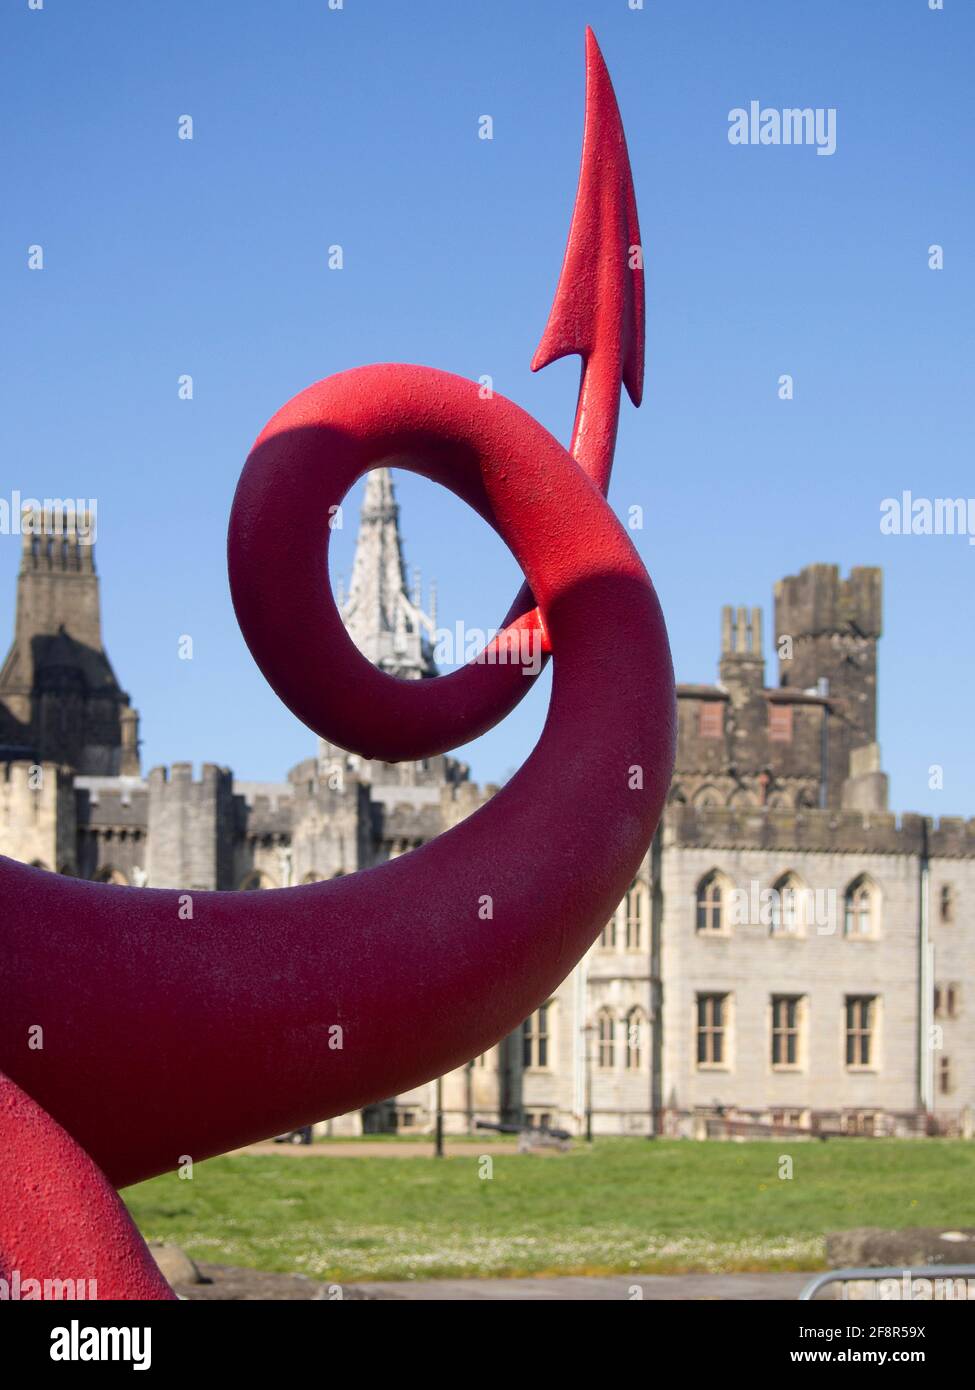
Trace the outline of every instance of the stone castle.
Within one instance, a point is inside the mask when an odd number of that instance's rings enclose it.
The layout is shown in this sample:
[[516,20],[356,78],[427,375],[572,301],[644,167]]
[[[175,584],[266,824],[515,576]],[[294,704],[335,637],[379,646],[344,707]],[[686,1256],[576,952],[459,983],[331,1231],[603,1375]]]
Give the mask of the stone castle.
[[[964,983],[975,963],[975,821],[890,814],[876,733],[877,644],[881,634],[881,571],[819,564],[776,584],[774,633],[779,683],[767,687],[760,609],[723,609],[718,683],[678,685],[679,749],[669,802],[657,837],[615,917],[556,993],[513,1036],[444,1079],[442,1107],[448,1131],[498,1119],[617,1134],[731,1134],[786,1130],[859,1133],[970,1132],[975,1089],[975,1012]],[[104,650],[93,548],[70,521],[44,514],[24,526],[13,643],[0,673],[0,852],[48,870],[121,885],[250,890],[303,884],[359,870],[410,851],[474,811],[496,788],[475,786],[464,763],[445,756],[395,765],[361,759],[325,742],[279,784],[238,781],[228,769],[206,763],[198,779],[186,762],[141,773],[137,716]],[[404,679],[433,678],[436,619],[408,584],[391,473],[369,474],[344,618],[357,645],[378,666]],[[320,1126],[331,1134],[430,1128],[436,1109],[436,1084]]]

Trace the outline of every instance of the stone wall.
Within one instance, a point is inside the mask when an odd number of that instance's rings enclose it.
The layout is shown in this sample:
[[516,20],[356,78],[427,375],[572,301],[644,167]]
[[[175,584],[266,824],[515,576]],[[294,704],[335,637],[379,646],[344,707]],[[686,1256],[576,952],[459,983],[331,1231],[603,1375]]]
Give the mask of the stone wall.
[[932,1084],[935,1111],[955,1113],[975,1105],[975,859],[956,853],[960,841],[968,842],[973,822],[968,822],[962,836],[961,823],[941,821],[941,834],[932,837],[938,848],[932,855],[929,872],[929,932],[933,953],[931,980],[940,997],[941,1011],[932,1014],[931,1025],[934,1031],[932,1051]]
[[0,762],[0,853],[22,862],[33,863],[50,870],[72,873],[76,871],[75,843],[76,839],[75,803],[70,772],[52,763],[33,764],[25,760]]
[[233,887],[233,797],[231,772],[212,764],[203,764],[200,780],[194,781],[192,763],[175,763],[170,770],[158,767],[150,772],[148,780],[148,868],[149,886],[200,890]]
[[139,886],[144,882],[147,871],[149,794],[147,784],[139,779],[80,777],[75,779],[78,826],[78,872],[82,877]]
[[[663,927],[662,931],[664,1098],[666,1106],[684,1110],[711,1106],[912,1110],[918,1103],[919,1054],[918,981],[919,862],[909,854],[829,851],[789,848],[775,850],[713,845],[668,850],[665,844],[662,869]],[[817,892],[815,919],[801,929],[776,932],[761,910],[761,892],[774,886],[787,872],[796,876],[800,885]],[[870,1067],[850,1069],[844,1061],[846,996],[875,996],[878,1012]],[[717,870],[727,890],[737,890],[749,906],[719,934],[697,930],[696,903],[700,882]],[[699,1064],[696,1053],[696,1000],[702,993],[727,996],[725,1055],[720,1065]],[[771,1000],[778,995],[801,999],[799,1063],[791,1069],[773,1067],[771,1057]],[[852,939],[845,933],[844,898],[850,884],[867,874],[880,895],[877,933],[865,940]]]

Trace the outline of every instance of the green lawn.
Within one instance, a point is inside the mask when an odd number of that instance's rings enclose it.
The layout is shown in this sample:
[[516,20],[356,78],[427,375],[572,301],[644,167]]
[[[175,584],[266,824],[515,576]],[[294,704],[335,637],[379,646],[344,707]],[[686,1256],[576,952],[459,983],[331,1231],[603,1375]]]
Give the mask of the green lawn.
[[[482,1179],[479,1155],[490,1149],[474,1141],[470,1156],[343,1158],[240,1155],[197,1164],[192,1181],[168,1174],[127,1190],[125,1200],[145,1237],[171,1239],[201,1260],[304,1273],[331,1281],[459,1276],[806,1269],[824,1266],[824,1232],[851,1226],[975,1225],[975,1145],[956,1140],[711,1143],[609,1139],[552,1156],[492,1155],[493,1177]],[[794,1175],[790,1180],[778,1176],[781,1155],[791,1155]]]

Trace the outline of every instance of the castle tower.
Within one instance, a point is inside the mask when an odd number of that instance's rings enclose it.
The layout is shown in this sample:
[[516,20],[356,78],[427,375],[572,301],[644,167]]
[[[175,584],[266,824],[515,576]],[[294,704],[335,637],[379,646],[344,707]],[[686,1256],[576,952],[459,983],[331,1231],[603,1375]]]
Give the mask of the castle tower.
[[[368,473],[348,597],[338,602],[345,625],[359,650],[380,669],[401,679],[423,679],[437,675],[431,638],[437,624],[434,601],[429,614],[422,609],[418,578],[409,592],[399,525],[399,515],[390,468],[380,468]],[[367,769],[325,740],[319,740],[319,763],[323,776],[347,764],[369,778]]]
[[403,679],[419,679],[437,675],[429,638],[435,628],[435,618],[421,610],[418,586],[408,592],[398,513],[390,468],[382,468],[372,471],[367,478],[349,594],[341,612],[347,628],[358,648],[380,669]]
[[733,708],[745,703],[757,692],[761,692],[764,684],[764,657],[762,647],[762,617],[760,608],[753,608],[750,613],[746,608],[725,606],[722,611],[722,635],[719,671],[721,684],[729,691]]
[[228,889],[236,886],[233,882],[233,781],[230,771],[211,764],[203,764],[200,780],[194,780],[192,763],[176,763],[168,770],[160,766],[151,770],[148,779],[148,882],[150,887],[183,888],[194,890]]
[[[804,691],[817,689],[828,697],[830,710],[826,776],[828,805],[840,806],[843,782],[857,770],[851,768],[851,752],[877,743],[877,643],[882,631],[882,575],[879,568],[854,567],[847,579],[841,579],[837,565],[816,564],[778,582],[775,587],[775,633],[779,658],[780,686]],[[879,750],[873,759],[879,769]]]
[[85,775],[139,774],[138,717],[118,683],[102,643],[99,585],[94,563],[94,516],[61,506],[51,510],[25,510],[21,519],[23,542],[18,582],[14,641],[0,672],[0,742],[11,757],[26,756],[63,765]]

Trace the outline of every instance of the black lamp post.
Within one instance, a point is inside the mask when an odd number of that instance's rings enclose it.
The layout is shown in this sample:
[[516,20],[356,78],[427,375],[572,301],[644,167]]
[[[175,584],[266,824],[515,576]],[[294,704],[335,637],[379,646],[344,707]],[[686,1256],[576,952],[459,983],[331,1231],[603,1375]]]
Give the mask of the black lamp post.
[[592,1123],[592,1062],[591,1039],[595,1031],[594,1025],[589,1021],[582,1029],[585,1040],[585,1137],[587,1143],[591,1144],[593,1140]]
[[436,1097],[435,1136],[435,1157],[440,1158],[444,1157],[443,1128],[443,1077],[438,1077],[436,1081]]

